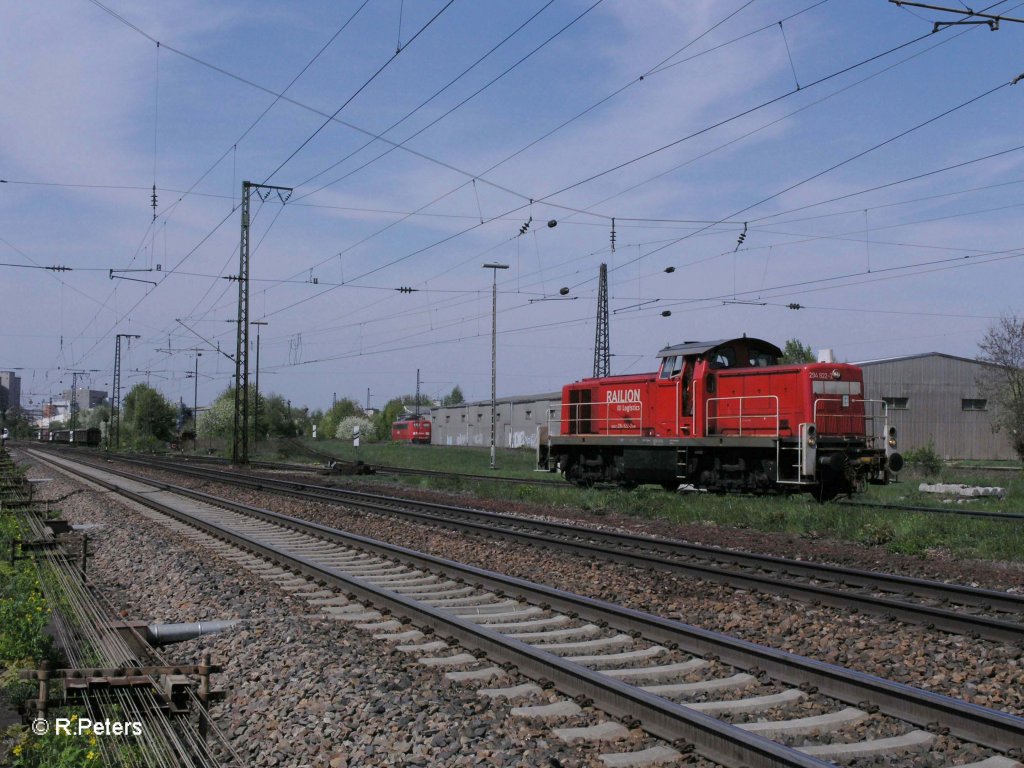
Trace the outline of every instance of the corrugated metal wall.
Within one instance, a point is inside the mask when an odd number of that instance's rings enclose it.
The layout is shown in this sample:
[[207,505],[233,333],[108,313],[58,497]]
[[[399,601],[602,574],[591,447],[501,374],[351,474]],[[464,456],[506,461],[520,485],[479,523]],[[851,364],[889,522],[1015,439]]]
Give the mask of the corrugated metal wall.
[[976,380],[983,365],[971,360],[937,353],[882,361],[858,363],[864,370],[865,395],[867,399],[906,398],[906,409],[889,407],[889,418],[899,431],[900,451],[932,445],[936,452],[945,459],[1000,460],[1017,458],[1003,433],[992,433],[992,410],[965,410],[965,402],[983,399]]
[[[496,446],[505,448],[536,447],[538,426],[548,426],[549,410],[557,416],[561,393],[550,393],[533,396],[497,399]],[[490,401],[468,403],[456,406],[435,408],[431,409],[432,427],[432,445],[458,445],[484,447],[490,446],[491,411]]]

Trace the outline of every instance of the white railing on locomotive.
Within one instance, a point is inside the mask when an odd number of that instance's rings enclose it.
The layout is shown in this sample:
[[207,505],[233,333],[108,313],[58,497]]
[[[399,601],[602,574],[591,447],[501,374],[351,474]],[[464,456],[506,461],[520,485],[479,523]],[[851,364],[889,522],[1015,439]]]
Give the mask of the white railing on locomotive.
[[[747,395],[706,399],[705,405],[706,434],[722,434],[717,427],[716,421],[738,420],[738,435],[743,436],[745,421],[747,431],[758,431],[759,436],[771,436],[778,437],[780,432],[780,408],[778,395]],[[718,413],[711,415],[711,404],[729,403],[738,400],[738,412]],[[757,413],[744,413],[745,404],[753,410],[753,401],[768,401],[768,409],[761,407]],[[765,429],[771,429],[774,434],[765,434]]]
[[[643,424],[643,402],[618,403],[603,401],[580,401],[576,402],[563,403],[562,408],[569,408],[567,423],[570,429],[564,434],[592,434],[605,433],[613,431],[617,434],[642,434]],[[635,409],[625,413],[612,413],[611,409],[624,407]],[[580,412],[585,408],[591,409],[586,416]],[[586,424],[589,428],[585,431],[581,431],[580,426]],[[604,425],[604,430],[595,429],[597,425]],[[603,406],[604,412],[603,417],[599,411]]]
[[[889,432],[888,423],[888,404],[882,400],[854,399],[847,396],[815,399],[813,409],[813,419],[819,434],[839,434],[843,433],[863,435],[866,439],[868,448],[876,447],[876,443],[885,445]],[[842,408],[849,408],[855,405],[863,405],[863,413],[840,412],[836,413],[819,413],[819,403],[835,402],[840,403]],[[855,424],[860,421],[860,429],[841,429],[842,425]],[[881,429],[876,429],[879,420],[881,424]]]

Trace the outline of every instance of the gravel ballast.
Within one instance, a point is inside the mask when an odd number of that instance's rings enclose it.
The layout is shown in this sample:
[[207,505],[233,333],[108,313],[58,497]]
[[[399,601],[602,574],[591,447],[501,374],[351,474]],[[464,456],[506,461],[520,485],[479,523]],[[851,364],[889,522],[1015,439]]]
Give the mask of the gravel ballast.
[[[119,504],[87,492],[70,498],[62,506],[71,521],[103,523],[104,529],[89,533],[97,555],[89,564],[93,578],[119,601],[126,616],[169,622],[242,617],[244,625],[226,634],[173,647],[172,651],[197,660],[205,648],[228,667],[221,680],[231,680],[231,694],[214,715],[241,755],[253,765],[553,765],[598,765],[596,747],[565,745],[553,737],[549,725],[508,718],[509,702],[481,700],[473,687],[452,685],[438,672],[421,668],[361,630],[311,615],[308,606],[210,553],[197,559],[195,545]],[[1019,647],[933,632],[869,616],[848,616],[781,597],[743,592],[691,579],[553,553],[512,548],[506,541],[452,535],[447,531],[374,515],[176,478],[173,482],[427,552],[675,618],[697,625],[1019,714],[1024,710],[1024,668]],[[721,546],[766,550],[810,560],[818,546],[825,553],[820,559],[885,570],[877,561],[888,559],[874,550],[756,534],[760,547],[750,546],[750,532],[694,526]],[[686,530],[660,523],[602,518],[600,526],[693,539]],[[941,740],[921,765],[969,762],[970,755],[955,755]],[[990,572],[993,580],[970,580],[994,588],[1014,569],[979,565],[974,576]],[[46,496],[56,497],[75,487],[62,478],[46,487]],[[954,571],[972,567],[958,562]],[[784,549],[788,539],[796,552]]]

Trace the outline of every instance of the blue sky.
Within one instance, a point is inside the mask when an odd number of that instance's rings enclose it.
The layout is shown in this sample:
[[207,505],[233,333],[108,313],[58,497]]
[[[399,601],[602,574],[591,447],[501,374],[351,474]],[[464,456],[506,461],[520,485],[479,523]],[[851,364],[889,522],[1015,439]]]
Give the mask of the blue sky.
[[[592,372],[598,270],[609,264],[612,373],[645,371],[663,344],[749,333],[780,344],[793,337],[849,361],[933,351],[973,357],[985,328],[1000,315],[1020,311],[1024,161],[1019,53],[1024,24],[949,27],[932,34],[933,22],[956,17],[872,0],[694,2],[531,0],[509,3],[435,0],[302,3],[52,1],[4,6],[0,28],[0,179],[1,368],[20,371],[24,399],[39,402],[67,387],[74,369],[95,389],[110,389],[115,333],[139,334],[124,351],[123,385],[147,380],[172,399],[192,400],[195,349],[201,347],[199,401],[208,402],[229,385],[233,364],[210,343],[233,355],[237,291],[240,189],[243,179],[296,188],[287,203],[253,200],[251,318],[269,323],[261,329],[261,388],[311,408],[327,407],[335,394],[375,405],[414,389],[418,368],[427,394],[442,395],[458,384],[470,400],[490,397],[491,273],[485,261],[510,264],[499,276],[498,395],[550,392]],[[992,12],[1024,16],[1020,3],[996,3]]]

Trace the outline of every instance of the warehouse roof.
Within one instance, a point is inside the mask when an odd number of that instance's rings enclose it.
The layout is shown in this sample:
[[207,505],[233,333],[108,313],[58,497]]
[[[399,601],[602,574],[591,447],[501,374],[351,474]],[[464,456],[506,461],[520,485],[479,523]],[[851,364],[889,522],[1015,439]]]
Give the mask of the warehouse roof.
[[900,362],[931,357],[940,357],[965,362],[983,365],[990,365],[987,363],[974,359],[944,353],[934,352],[922,353],[861,361],[851,363],[858,366],[873,365],[894,362]]

